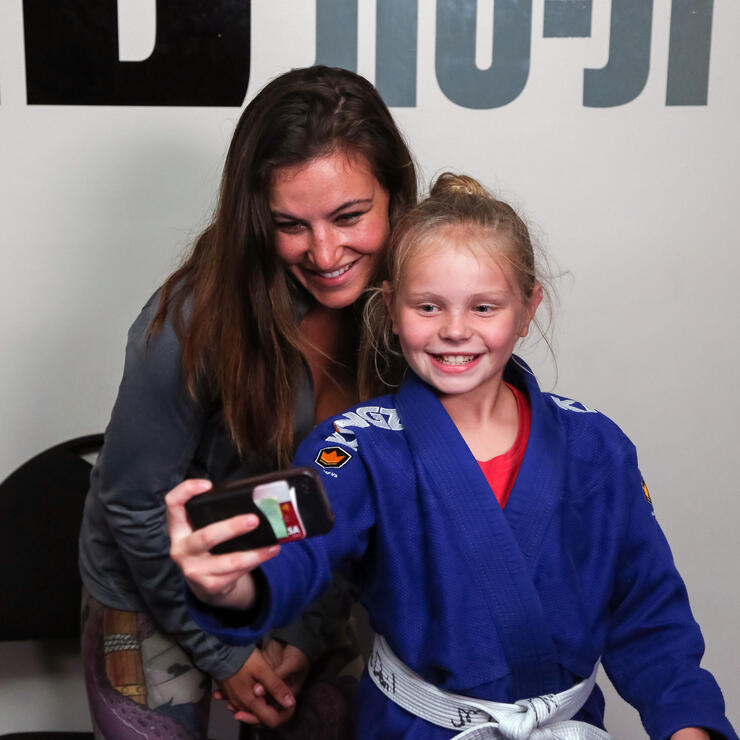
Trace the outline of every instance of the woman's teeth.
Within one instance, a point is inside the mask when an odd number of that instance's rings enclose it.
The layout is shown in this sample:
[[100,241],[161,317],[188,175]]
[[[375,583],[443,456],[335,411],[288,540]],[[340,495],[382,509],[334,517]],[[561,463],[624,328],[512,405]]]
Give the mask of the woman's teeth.
[[345,273],[351,268],[354,263],[350,263],[330,272],[319,272],[318,274],[323,278],[334,278],[339,276]]
[[451,365],[463,365],[471,362],[478,356],[474,354],[467,355],[434,355],[435,359],[444,364]]

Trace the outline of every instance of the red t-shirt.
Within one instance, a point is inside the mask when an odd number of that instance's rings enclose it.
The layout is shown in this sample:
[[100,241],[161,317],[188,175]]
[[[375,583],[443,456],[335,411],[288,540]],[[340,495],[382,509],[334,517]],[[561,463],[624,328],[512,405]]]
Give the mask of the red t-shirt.
[[531,419],[531,410],[525,393],[506,382],[507,387],[511,389],[516,399],[518,418],[518,429],[516,438],[511,448],[506,452],[487,461],[478,461],[481,468],[501,507],[504,508],[514,484],[524,456],[529,435]]

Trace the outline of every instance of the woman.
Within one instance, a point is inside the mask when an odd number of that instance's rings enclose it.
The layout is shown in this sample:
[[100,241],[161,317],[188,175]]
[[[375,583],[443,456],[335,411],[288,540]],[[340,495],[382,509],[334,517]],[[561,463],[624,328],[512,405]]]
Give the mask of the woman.
[[[196,241],[191,254],[147,304],[129,332],[124,374],[102,451],[93,473],[80,537],[80,568],[86,592],[83,607],[83,651],[89,700],[96,729],[101,736],[124,738],[137,727],[171,737],[204,737],[210,678],[215,679],[239,717],[274,725],[289,717],[293,708],[291,687],[299,684],[305,668],[304,653],[314,653],[328,622],[309,617],[293,640],[302,650],[271,643],[265,654],[220,643],[190,622],[183,603],[179,573],[168,557],[164,494],[185,477],[206,477],[218,481],[271,470],[290,462],[296,444],[320,420],[356,401],[356,352],[359,334],[357,302],[368,283],[393,222],[416,201],[416,178],[413,160],[385,105],[369,82],[346,70],[316,67],[288,72],[268,84],[248,105],[238,123],[226,159],[217,209],[213,221]],[[321,608],[328,619],[342,612],[342,597],[330,592]],[[280,704],[266,702],[263,685]]]

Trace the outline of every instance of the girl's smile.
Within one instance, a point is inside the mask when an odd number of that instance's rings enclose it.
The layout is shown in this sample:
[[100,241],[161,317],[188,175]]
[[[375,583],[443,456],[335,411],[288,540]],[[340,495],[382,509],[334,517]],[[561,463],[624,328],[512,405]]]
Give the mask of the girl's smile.
[[448,373],[463,372],[471,369],[474,363],[479,360],[480,355],[469,354],[465,355],[461,354],[432,354],[432,360],[439,365],[441,370]]

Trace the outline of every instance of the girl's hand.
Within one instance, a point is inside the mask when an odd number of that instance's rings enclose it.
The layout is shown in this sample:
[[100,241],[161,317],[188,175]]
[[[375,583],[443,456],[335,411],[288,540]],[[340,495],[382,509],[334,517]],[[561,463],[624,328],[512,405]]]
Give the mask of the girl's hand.
[[709,740],[710,736],[706,730],[698,728],[683,728],[672,735],[670,740]]
[[258,526],[260,520],[253,514],[241,515],[215,523],[194,531],[186,516],[185,501],[210,489],[212,484],[207,480],[191,479],[184,481],[169,492],[166,497],[168,526],[171,544],[169,554],[182,571],[193,593],[202,601],[221,607],[240,609],[249,609],[256,602],[255,584],[250,572],[263,562],[275,556],[281,550],[279,545],[253,550],[214,555],[209,552],[215,545],[252,530]]

